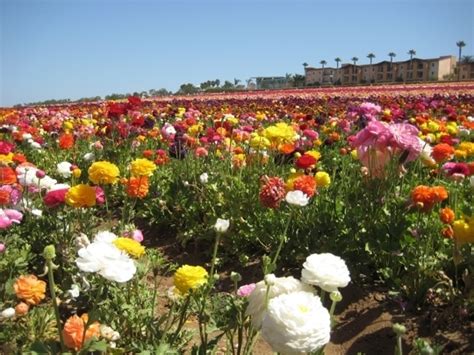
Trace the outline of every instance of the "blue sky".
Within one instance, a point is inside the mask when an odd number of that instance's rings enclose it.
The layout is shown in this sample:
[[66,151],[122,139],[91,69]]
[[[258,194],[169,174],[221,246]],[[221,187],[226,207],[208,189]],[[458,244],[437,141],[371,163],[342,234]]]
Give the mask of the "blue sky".
[[408,59],[407,50],[414,48],[418,57],[436,57],[440,55],[457,54],[456,40],[464,40],[467,44],[462,54],[474,54],[474,2],[470,0],[364,0],[360,1],[274,0],[202,0],[149,1],[143,0],[0,0],[0,106],[41,100],[93,96],[165,88],[176,91],[182,83],[190,82],[196,84],[211,79],[230,80],[261,76],[284,75],[288,73],[303,73],[303,61],[316,66],[324,58],[332,67],[336,56],[348,63],[353,56],[360,57],[359,64],[368,62],[366,56],[370,51],[376,55],[375,61],[388,59],[387,55],[391,50],[397,54],[396,60]]

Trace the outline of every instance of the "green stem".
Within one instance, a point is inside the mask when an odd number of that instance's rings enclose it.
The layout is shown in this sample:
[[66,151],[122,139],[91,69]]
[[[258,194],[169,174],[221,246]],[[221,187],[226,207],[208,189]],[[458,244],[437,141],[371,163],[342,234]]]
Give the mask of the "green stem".
[[290,210],[290,214],[287,220],[283,233],[280,238],[280,241],[278,246],[277,251],[270,265],[272,270],[270,271],[274,271],[276,268],[276,264],[280,254],[283,245],[287,238],[287,233],[293,214],[293,210]]
[[55,313],[60,342],[61,349],[61,353],[65,351],[64,341],[62,333],[61,321],[60,316],[59,309],[56,298],[55,285],[53,273],[53,264],[51,259],[47,259],[48,274],[49,286],[51,296]]
[[212,259],[211,263],[210,276],[210,280],[213,280],[214,271],[216,262],[218,247],[221,233],[217,232],[214,246]]

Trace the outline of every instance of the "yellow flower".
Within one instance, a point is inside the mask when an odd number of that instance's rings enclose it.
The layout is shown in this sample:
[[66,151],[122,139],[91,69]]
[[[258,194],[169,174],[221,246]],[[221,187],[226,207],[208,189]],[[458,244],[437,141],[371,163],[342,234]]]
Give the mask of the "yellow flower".
[[466,221],[466,219],[460,219],[453,222],[454,237],[458,242],[462,244],[467,243],[474,243],[474,219],[469,220],[471,221]]
[[194,137],[196,137],[199,133],[203,131],[203,125],[201,124],[194,124],[188,128],[188,134],[189,134]]
[[80,184],[74,186],[70,188],[66,194],[65,199],[66,203],[71,206],[76,207],[93,207],[96,203],[96,192],[95,188],[85,184]]
[[307,151],[306,154],[308,154],[312,156],[317,160],[319,160],[321,156],[321,153],[315,150],[309,150],[311,151]]
[[120,172],[116,165],[107,161],[99,161],[94,163],[88,168],[89,179],[95,184],[113,184],[117,183]]
[[269,147],[271,144],[269,140],[265,137],[259,135],[255,133],[252,133],[250,141],[250,146],[255,149],[263,149]]
[[119,249],[125,252],[131,256],[137,258],[141,257],[144,253],[145,251],[145,247],[141,245],[138,241],[136,241],[133,239],[123,237],[119,237],[113,241],[113,244]]
[[197,266],[183,265],[175,272],[174,277],[174,284],[175,286],[181,294],[186,294],[192,289],[198,288],[207,282],[208,273],[203,267]]
[[474,143],[472,142],[461,142],[457,148],[457,149],[465,152],[467,156],[471,156],[474,155]]
[[273,142],[280,143],[290,143],[296,140],[297,135],[293,127],[283,122],[281,122],[269,127],[264,130],[264,136]]
[[80,177],[82,172],[81,169],[77,168],[75,168],[72,173],[75,178],[79,178]]
[[70,121],[65,121],[63,124],[63,128],[66,130],[70,131],[73,130],[74,126],[72,122]]
[[14,154],[12,153],[8,153],[10,154],[0,154],[0,163],[9,164],[7,163],[12,163],[13,161]]
[[141,176],[151,176],[156,169],[156,164],[153,162],[147,159],[144,158],[140,158],[133,161],[130,168],[132,176],[138,177]]
[[317,172],[315,176],[316,182],[318,187],[322,187],[329,186],[331,182],[331,179],[328,173],[326,172],[324,172],[320,171],[322,172]]

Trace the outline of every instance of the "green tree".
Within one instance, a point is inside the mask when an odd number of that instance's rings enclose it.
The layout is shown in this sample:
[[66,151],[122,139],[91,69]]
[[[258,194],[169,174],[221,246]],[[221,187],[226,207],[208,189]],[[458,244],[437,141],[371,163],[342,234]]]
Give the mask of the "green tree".
[[337,57],[333,60],[336,62],[337,70],[339,67],[339,63],[342,61],[341,58]]
[[327,63],[325,60],[321,60],[320,63],[322,65],[322,69],[324,69],[324,68]]
[[[463,40],[456,42],[456,44],[459,49],[458,64],[462,63],[461,62],[462,54],[462,48],[466,46],[466,44]],[[461,72],[459,67],[458,72],[458,80],[460,80],[460,74]]]

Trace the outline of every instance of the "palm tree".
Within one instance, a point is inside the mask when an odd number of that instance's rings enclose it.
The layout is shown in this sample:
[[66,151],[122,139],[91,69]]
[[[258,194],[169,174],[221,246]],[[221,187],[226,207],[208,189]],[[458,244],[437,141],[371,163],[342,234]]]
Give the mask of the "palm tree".
[[368,59],[369,57],[370,65],[372,79],[370,80],[373,80],[373,69],[372,62],[374,57],[375,59],[375,54],[371,53],[370,52],[367,56]]
[[474,57],[470,55],[464,55],[462,58],[461,62],[464,63],[474,63]]
[[322,65],[322,69],[324,69],[324,66],[328,63],[324,60],[321,60],[320,63]]
[[339,64],[342,60],[338,57],[337,57],[333,60],[335,60],[337,66],[337,70],[339,68]]
[[390,56],[390,63],[392,64],[393,62],[393,58],[397,56],[396,55],[394,52],[390,52],[391,53],[388,53],[389,58]]
[[[463,41],[459,41],[455,43],[458,46],[459,50],[458,64],[462,63],[461,62],[461,60],[462,48],[466,46],[466,43]],[[460,79],[460,73],[461,71],[459,67],[458,72],[458,82]]]
[[351,60],[352,60],[354,65],[356,65],[356,62],[360,59],[357,57],[352,57]]
[[305,62],[302,64],[304,68],[308,67],[308,63]]
[[413,56],[416,55],[416,51],[414,49],[410,49],[407,54],[411,55],[410,56],[410,60],[412,60]]

